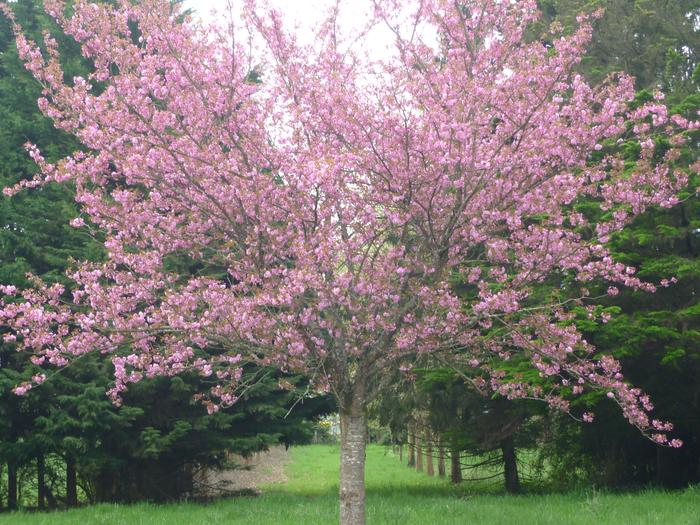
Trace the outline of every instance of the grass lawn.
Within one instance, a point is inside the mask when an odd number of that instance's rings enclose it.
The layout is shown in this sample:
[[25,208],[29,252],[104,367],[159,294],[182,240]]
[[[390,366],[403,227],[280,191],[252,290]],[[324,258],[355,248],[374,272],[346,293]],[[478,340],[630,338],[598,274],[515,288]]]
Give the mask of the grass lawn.
[[[576,524],[607,525],[700,525],[700,487],[678,492],[647,491],[633,494],[575,493],[569,494],[510,496],[498,494],[474,493],[468,483],[456,488],[443,480],[417,473],[401,464],[395,456],[382,447],[371,446],[367,455],[367,510],[369,524],[424,525],[460,524],[479,525],[571,525]],[[143,505],[128,506],[100,505],[66,512],[0,515],[0,525],[232,525],[329,525],[337,522],[338,449],[329,445],[292,448],[293,463],[287,469],[289,481],[283,484],[269,486],[261,497],[224,500],[209,504]]]

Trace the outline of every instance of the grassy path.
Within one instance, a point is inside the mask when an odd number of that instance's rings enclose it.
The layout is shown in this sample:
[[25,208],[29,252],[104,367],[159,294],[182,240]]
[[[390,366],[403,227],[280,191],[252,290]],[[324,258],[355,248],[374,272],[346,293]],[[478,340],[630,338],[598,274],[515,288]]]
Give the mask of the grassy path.
[[[371,525],[586,525],[700,525],[700,488],[674,493],[651,491],[634,494],[581,494],[512,496],[494,495],[470,495],[465,486],[459,488],[451,487],[444,481],[413,472],[380,447],[370,447],[367,459],[368,521]],[[0,525],[331,525],[337,521],[337,492],[338,452],[336,447],[312,446],[292,449],[293,462],[287,469],[289,480],[284,484],[270,485],[262,496],[221,501],[207,505],[183,504],[162,506],[146,505],[126,506],[102,505],[60,513],[0,515]]]

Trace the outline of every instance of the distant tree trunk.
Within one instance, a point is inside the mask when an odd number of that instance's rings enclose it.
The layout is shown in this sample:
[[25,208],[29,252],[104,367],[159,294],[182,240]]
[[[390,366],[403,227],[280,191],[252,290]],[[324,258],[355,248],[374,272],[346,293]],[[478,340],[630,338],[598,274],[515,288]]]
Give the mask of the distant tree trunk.
[[364,398],[354,395],[351,404],[340,411],[341,441],[340,494],[340,525],[365,525],[365,451],[367,440],[367,422],[364,410]]
[[421,432],[416,432],[414,439],[415,439],[416,457],[416,469],[419,473],[423,471],[423,453],[421,436]]
[[441,477],[445,477],[446,473],[445,464],[445,450],[443,442],[441,436],[438,436],[438,475]]
[[415,439],[415,434],[413,425],[410,425],[408,429],[408,453],[409,451],[408,467],[414,467],[416,464],[416,452],[415,448],[416,444]]
[[663,487],[677,489],[687,486],[693,479],[693,470],[697,470],[700,475],[700,463],[696,463],[696,468],[694,469],[691,462],[689,462],[687,456],[684,460],[683,456],[678,454],[678,450],[662,447],[656,447],[656,465],[655,472],[656,482]]
[[460,455],[460,451],[456,447],[451,450],[451,482],[457,484],[462,482],[461,460]]
[[184,495],[191,495],[194,493],[195,483],[195,470],[192,463],[187,462],[182,469],[182,474],[181,483],[178,489],[178,494],[176,494],[176,498],[180,498]]
[[49,487],[45,487],[45,491],[46,497],[48,504],[49,509],[54,509],[58,507],[58,502],[56,498],[53,494]]
[[15,463],[9,460],[7,464],[8,472],[8,483],[7,508],[12,511],[17,509],[17,491],[18,487],[17,478],[17,467]]
[[516,450],[514,444],[513,436],[510,436],[501,442],[501,448],[503,456],[505,485],[506,491],[513,494],[520,492],[520,485],[517,464]]
[[74,507],[78,505],[77,492],[77,473],[76,460],[73,455],[69,454],[66,458],[66,507]]
[[661,447],[656,447],[656,456],[655,475],[657,483],[663,485],[664,479],[664,459],[662,454]]
[[403,461],[403,443],[400,443],[398,446],[399,453],[399,457],[401,464]]
[[46,471],[45,458],[43,454],[39,454],[37,457],[37,504],[38,508],[42,510],[46,508],[46,492],[45,477]]
[[429,476],[434,476],[433,448],[432,443],[432,434],[428,428],[425,432],[426,450],[426,471]]

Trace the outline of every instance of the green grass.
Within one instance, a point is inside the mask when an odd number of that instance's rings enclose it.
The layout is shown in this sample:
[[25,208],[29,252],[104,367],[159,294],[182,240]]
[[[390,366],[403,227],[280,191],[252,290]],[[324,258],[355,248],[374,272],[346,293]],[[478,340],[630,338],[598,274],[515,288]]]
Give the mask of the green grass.
[[[367,510],[369,524],[426,525],[467,524],[474,525],[574,525],[578,524],[605,525],[700,525],[700,487],[680,492],[647,491],[632,494],[582,493],[512,496],[484,492],[483,487],[477,492],[467,484],[457,487],[450,486],[446,481],[417,473],[401,464],[395,456],[379,446],[371,446],[367,456]],[[310,446],[291,449],[293,461],[287,470],[289,481],[283,484],[269,486],[261,497],[224,500],[209,504],[145,505],[126,506],[100,505],[66,512],[0,515],[0,525],[315,525],[327,525],[337,522],[337,499],[338,451],[336,447]]]

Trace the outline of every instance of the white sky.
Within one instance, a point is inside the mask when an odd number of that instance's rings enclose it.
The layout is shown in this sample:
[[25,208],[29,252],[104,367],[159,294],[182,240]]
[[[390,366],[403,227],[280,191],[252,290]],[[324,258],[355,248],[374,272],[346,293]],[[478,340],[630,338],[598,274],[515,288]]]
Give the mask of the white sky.
[[[296,22],[303,22],[307,29],[310,27],[314,20],[319,18],[334,2],[327,0],[269,0],[271,5],[283,12],[286,15]],[[186,0],[185,5],[189,8],[195,9],[197,13],[206,18],[210,18],[210,14],[213,9],[224,11],[228,2],[225,0]],[[347,17],[357,23],[361,23],[364,19],[362,13],[368,11],[371,5],[371,1],[367,0],[351,0],[352,9],[348,9],[347,2],[344,11],[344,18]],[[239,2],[233,1],[234,6]]]
[[[299,26],[299,37],[303,41],[305,35],[309,35],[315,22],[323,18],[330,8],[335,2],[331,0],[268,0],[271,5],[282,12],[288,22],[288,27]],[[371,0],[352,0],[341,5],[343,26],[359,30],[366,20],[372,4]],[[195,10],[196,14],[207,20],[212,20],[212,10],[226,12],[227,0],[186,0],[184,5]],[[240,1],[233,0],[233,6],[240,5]]]
[[[300,43],[305,44],[310,44],[312,39],[312,29],[315,23],[324,18],[331,6],[335,4],[335,0],[268,0],[271,5],[283,13],[287,28],[297,27],[297,36]],[[340,4],[340,20],[342,24],[342,36],[351,37],[364,28],[369,18],[373,4],[372,0],[346,0]],[[394,35],[387,27],[381,26],[373,29],[360,47],[364,51],[370,52],[375,58],[388,57],[393,52]],[[207,21],[213,20],[212,13],[213,8],[220,12],[226,12],[227,0],[186,0],[184,5],[195,10],[197,14]],[[232,0],[234,7],[241,4],[241,0]]]

